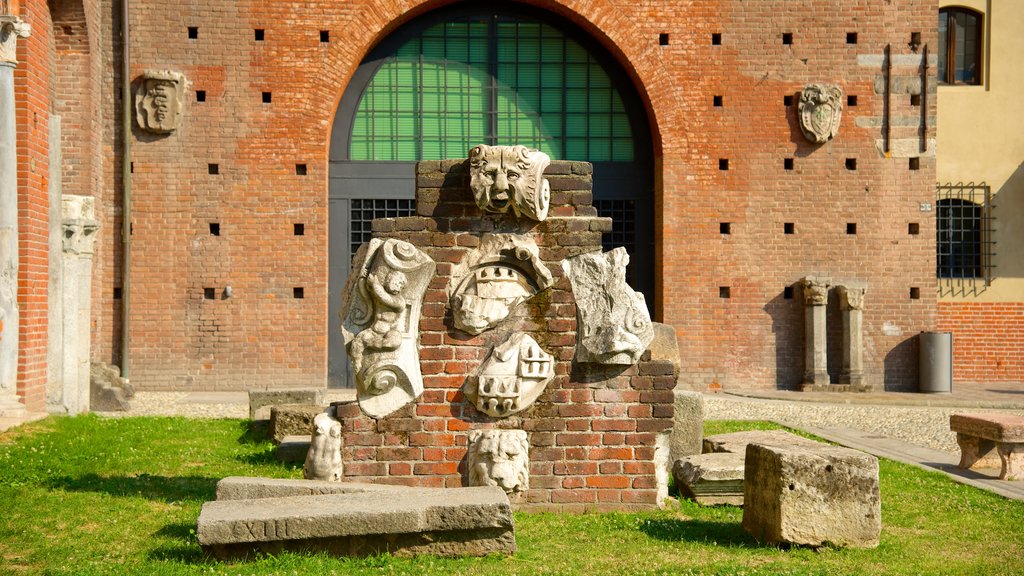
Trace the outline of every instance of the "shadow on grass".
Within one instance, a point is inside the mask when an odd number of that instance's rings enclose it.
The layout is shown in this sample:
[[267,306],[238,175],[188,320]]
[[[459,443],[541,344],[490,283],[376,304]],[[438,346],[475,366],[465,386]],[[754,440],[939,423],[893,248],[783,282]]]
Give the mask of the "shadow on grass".
[[93,474],[87,474],[77,477],[62,476],[51,479],[46,483],[50,489],[60,489],[65,491],[106,493],[113,496],[141,496],[148,499],[169,502],[188,500],[206,501],[215,499],[218,478],[191,476],[176,476],[172,477],[143,474],[136,476],[112,476],[106,477]]
[[729,522],[715,522],[693,519],[652,519],[641,523],[638,527],[640,531],[655,539],[670,542],[686,541],[691,542],[710,542],[718,545],[747,547],[752,548],[763,547],[747,533],[742,528],[741,524]]
[[154,533],[154,536],[172,539],[174,541],[161,545],[148,554],[149,560],[196,564],[209,561],[209,556],[200,548],[195,535],[195,523],[173,523],[166,525]]
[[243,420],[238,423],[240,435],[236,441],[240,444],[259,444],[267,441],[269,429],[267,420]]

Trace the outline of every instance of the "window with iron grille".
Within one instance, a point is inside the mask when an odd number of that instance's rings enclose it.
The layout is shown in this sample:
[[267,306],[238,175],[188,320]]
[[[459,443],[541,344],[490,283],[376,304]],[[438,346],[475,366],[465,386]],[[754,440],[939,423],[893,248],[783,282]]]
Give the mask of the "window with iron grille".
[[415,215],[415,201],[411,199],[352,199],[350,213],[350,253],[353,257],[361,245],[368,242],[372,239],[372,221],[376,218],[391,218]]
[[991,279],[993,267],[991,263],[994,252],[994,243],[992,236],[991,200],[989,187],[985,183],[941,184],[937,186],[936,210],[937,276],[940,280],[984,280],[986,285]]
[[[630,255],[636,254],[636,201],[619,199],[605,200],[594,199],[594,205],[598,212],[599,216],[612,218],[612,230],[602,236],[602,245],[604,252],[623,246]],[[627,283],[635,287],[636,266],[635,259],[631,259],[627,269]]]

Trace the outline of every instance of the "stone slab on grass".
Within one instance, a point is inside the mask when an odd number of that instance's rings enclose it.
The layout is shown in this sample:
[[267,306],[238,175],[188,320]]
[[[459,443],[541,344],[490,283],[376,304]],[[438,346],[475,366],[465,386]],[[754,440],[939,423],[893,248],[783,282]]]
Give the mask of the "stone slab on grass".
[[695,391],[673,390],[674,398],[673,425],[670,440],[670,447],[671,461],[674,462],[685,457],[702,453],[702,447],[704,412],[704,405],[703,394]]
[[317,388],[297,388],[295,389],[280,389],[252,390],[248,391],[249,401],[249,418],[253,420],[268,419],[270,412],[269,407],[276,405],[289,404],[323,404],[325,389]]
[[784,543],[816,547],[828,544],[841,547],[872,548],[878,546],[881,528],[881,513],[878,458],[853,449],[821,444],[814,446],[768,446],[750,444],[747,449],[745,463],[743,528],[760,541],[773,544]]
[[822,446],[822,443],[799,436],[783,430],[753,430],[715,435],[704,438],[703,443],[703,453],[720,452],[730,452],[744,455],[748,444],[757,444],[773,446]]
[[329,408],[320,404],[284,404],[272,406],[270,410],[269,437],[274,442],[280,444],[285,437],[295,435],[310,435],[313,428],[313,421],[315,417]]
[[456,489],[410,488],[386,491],[269,498],[253,500],[220,500],[205,503],[198,519],[197,535],[201,548],[221,559],[245,558],[256,552],[276,554],[286,550],[346,556],[364,556],[386,553],[402,556],[429,554],[441,556],[481,556],[493,553],[512,555],[516,549],[511,504],[501,488],[488,486]]
[[293,435],[284,437],[275,452],[277,459],[282,462],[305,462],[311,445],[311,435],[307,434],[305,435]]
[[744,461],[745,455],[725,452],[689,456],[675,461],[673,468],[673,474],[681,495],[690,498],[703,505],[717,505],[724,504],[742,506],[744,497]]
[[353,494],[371,492],[392,492],[410,489],[403,486],[349,482],[338,482],[296,479],[288,479],[257,477],[244,477],[237,476],[223,478],[217,483],[216,496],[217,500],[253,500],[257,499],[334,494]]

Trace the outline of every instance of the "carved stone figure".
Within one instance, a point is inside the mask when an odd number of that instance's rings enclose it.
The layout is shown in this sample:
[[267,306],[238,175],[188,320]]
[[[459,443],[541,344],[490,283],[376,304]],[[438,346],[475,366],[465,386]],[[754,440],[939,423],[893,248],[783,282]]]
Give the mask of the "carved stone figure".
[[498,486],[510,495],[524,492],[529,489],[529,444],[526,432],[521,430],[472,430],[469,435],[467,458],[470,486]]
[[340,482],[343,474],[343,466],[341,454],[342,442],[341,423],[332,417],[327,411],[316,416],[313,421],[312,439],[303,468],[304,478],[308,480],[315,480]]
[[584,254],[563,261],[562,266],[571,283],[577,306],[577,342],[576,361],[583,363],[630,365],[636,363],[654,338],[654,329],[643,295],[629,287],[625,280],[626,268],[629,262],[629,257],[625,249],[620,247],[605,253],[596,252]]
[[552,285],[553,281],[550,273],[539,258],[537,246],[530,237],[510,234],[489,234],[482,237],[480,246],[469,254],[453,271],[448,287],[448,292],[455,326],[462,331],[475,335],[495,326],[507,317],[517,305]]
[[423,296],[437,266],[428,256],[406,241],[373,239],[359,251],[345,290],[342,312],[343,322],[342,331],[356,378],[358,401],[363,412],[378,419],[392,412],[420,395],[423,388],[418,356],[418,326]]
[[818,84],[809,84],[802,92],[798,107],[801,131],[809,141],[820,144],[832,139],[837,135],[840,124],[843,107],[842,102],[842,90],[837,86]]
[[139,127],[146,131],[161,134],[170,133],[180,127],[184,103],[185,78],[182,74],[170,71],[146,71],[141,78],[135,95],[136,117]]
[[0,63],[16,63],[16,46],[17,38],[27,38],[31,33],[31,25],[22,20],[18,17],[0,12]]
[[554,361],[552,355],[546,353],[532,337],[523,333],[516,333],[500,344],[495,346],[474,377],[467,379],[465,392],[468,399],[473,402],[477,410],[497,418],[506,417],[524,410],[534,403],[554,376]]
[[506,213],[510,208],[517,217],[525,217],[542,222],[547,216],[550,197],[549,182],[543,178],[543,173],[550,162],[548,155],[538,150],[532,150],[524,146],[498,146],[478,145],[469,151],[470,173],[470,187],[481,210],[492,213]]

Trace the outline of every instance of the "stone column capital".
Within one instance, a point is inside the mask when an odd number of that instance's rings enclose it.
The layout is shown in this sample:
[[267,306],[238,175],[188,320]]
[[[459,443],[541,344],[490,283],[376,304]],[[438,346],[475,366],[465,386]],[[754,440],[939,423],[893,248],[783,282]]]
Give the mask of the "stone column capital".
[[864,297],[866,293],[866,287],[860,286],[839,285],[837,289],[840,299],[840,305],[843,310],[862,310]]
[[14,66],[17,64],[16,53],[16,44],[18,36],[24,38],[29,36],[31,32],[31,26],[16,16],[10,15],[0,15],[0,65]]
[[93,255],[96,235],[99,225],[95,217],[95,201],[93,197],[72,195],[63,195],[62,200],[62,228],[63,250],[65,254],[84,255]]
[[806,306],[823,306],[827,304],[828,296],[828,291],[831,285],[830,279],[817,277],[806,277],[801,280],[804,301]]

